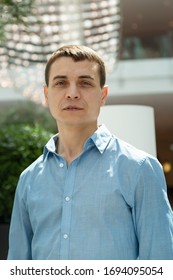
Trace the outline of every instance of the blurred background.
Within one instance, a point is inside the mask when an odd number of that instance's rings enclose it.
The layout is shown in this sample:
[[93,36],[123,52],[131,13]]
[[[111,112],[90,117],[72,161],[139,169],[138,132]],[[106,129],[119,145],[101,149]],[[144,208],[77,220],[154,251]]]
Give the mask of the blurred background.
[[47,109],[44,105],[43,93],[44,73],[45,64],[51,53],[64,44],[84,44],[96,50],[105,61],[107,70],[107,83],[110,89],[107,105],[146,105],[154,108],[157,156],[163,167],[167,183],[169,199],[173,207],[173,11],[173,0],[110,0],[106,1],[76,0],[57,1],[53,0],[1,0],[0,5],[1,20],[0,24],[0,152],[0,259],[5,259],[8,245],[8,227],[10,220],[14,194],[19,175],[23,169],[41,154],[44,145],[52,134],[56,133],[56,126]]

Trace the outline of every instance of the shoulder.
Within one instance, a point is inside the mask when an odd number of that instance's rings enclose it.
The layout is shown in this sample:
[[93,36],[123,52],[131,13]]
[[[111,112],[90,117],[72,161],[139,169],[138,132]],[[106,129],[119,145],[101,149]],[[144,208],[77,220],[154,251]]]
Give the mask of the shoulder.
[[121,192],[125,199],[128,204],[133,208],[135,201],[135,194],[138,193],[142,194],[146,192],[149,193],[153,192],[157,193],[161,192],[166,189],[165,179],[163,169],[160,163],[157,158],[121,140],[116,137],[113,137],[112,150],[114,146],[114,161],[115,163],[114,168],[116,171],[116,175],[118,178],[119,182],[121,182],[120,187]]
[[96,145],[99,141],[101,147],[103,147],[103,143],[104,145],[105,151],[109,154],[110,152],[112,156],[114,154],[116,158],[121,159],[123,163],[124,162],[128,163],[129,162],[133,162],[139,165],[142,165],[144,161],[148,160],[146,159],[151,159],[151,161],[157,161],[156,157],[155,157],[140,149],[130,144],[113,134],[103,125],[101,126],[100,126],[97,132],[97,135],[95,132],[95,136],[97,137]]
[[23,178],[30,177],[30,176],[34,178],[34,174],[35,175],[39,174],[46,164],[50,155],[54,154],[55,152],[56,146],[55,148],[55,143],[57,140],[57,135],[55,135],[51,137],[47,143],[44,148],[43,154],[41,155],[33,162],[21,173],[20,178]]
[[27,181],[33,180],[42,169],[43,168],[44,160],[43,154],[41,155],[25,169],[23,171],[20,175],[19,179],[19,183],[23,183]]
[[146,160],[157,161],[156,157],[155,157],[148,153],[126,142],[119,138],[114,135],[112,135],[112,140],[110,144],[110,147],[116,152],[117,156],[123,160],[124,158],[124,160],[137,163],[138,165],[142,165]]
[[111,143],[111,150],[114,150],[114,156],[115,160],[119,167],[120,173],[126,174],[126,175],[137,179],[138,175],[143,175],[147,178],[150,174],[163,177],[163,170],[162,166],[158,160],[157,158],[146,152],[137,148],[130,144],[120,139],[113,135]]
[[41,167],[42,169],[44,158],[43,154],[41,155],[33,162],[21,173],[22,178],[24,175],[25,177],[25,175],[36,171],[37,172]]

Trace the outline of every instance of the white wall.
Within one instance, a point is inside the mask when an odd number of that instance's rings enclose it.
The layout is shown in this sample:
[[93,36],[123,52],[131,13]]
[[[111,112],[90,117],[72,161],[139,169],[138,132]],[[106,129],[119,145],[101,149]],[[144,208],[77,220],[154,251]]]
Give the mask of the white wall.
[[110,89],[109,95],[120,95],[122,96],[131,95],[158,94],[169,93],[173,93],[173,59],[167,58],[169,59],[153,59],[135,60],[121,61],[117,63],[115,69],[112,73],[107,75],[107,83]]

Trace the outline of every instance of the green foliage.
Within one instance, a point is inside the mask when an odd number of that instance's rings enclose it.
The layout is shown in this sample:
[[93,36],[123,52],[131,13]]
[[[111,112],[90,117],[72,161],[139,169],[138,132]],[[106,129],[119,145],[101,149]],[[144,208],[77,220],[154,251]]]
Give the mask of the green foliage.
[[0,41],[3,41],[5,38],[5,25],[10,24],[21,24],[25,26],[27,26],[27,17],[30,15],[32,15],[32,11],[34,0],[0,0],[0,12],[1,16],[0,21]]
[[11,124],[16,125],[25,124],[33,126],[37,124],[37,123],[41,124],[44,129],[50,131],[55,134],[57,131],[56,123],[54,119],[50,116],[50,114],[49,110],[41,105],[36,104],[31,101],[27,100],[29,101],[23,101],[10,103],[10,104],[3,107],[1,104],[0,113],[0,127],[11,125]]
[[44,146],[52,134],[56,133],[56,123],[52,118],[48,109],[42,106],[29,101],[24,102],[22,101],[17,103],[14,102],[2,107],[2,103],[0,110],[0,183],[0,222],[4,222],[8,223],[10,220],[14,196],[19,176],[23,170],[35,160],[38,156],[42,154]]
[[43,128],[39,125],[31,126],[23,124],[17,125],[4,126],[0,131],[0,183],[1,181],[0,190],[0,221],[8,223],[10,220],[12,207],[13,203],[14,195],[19,177],[20,173],[35,160],[38,156],[42,154],[44,146],[52,134]]

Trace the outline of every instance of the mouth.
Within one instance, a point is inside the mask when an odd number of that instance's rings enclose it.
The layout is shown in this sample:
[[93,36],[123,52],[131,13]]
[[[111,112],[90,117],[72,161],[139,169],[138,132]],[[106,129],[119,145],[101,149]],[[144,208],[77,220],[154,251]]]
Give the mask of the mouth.
[[82,108],[77,106],[71,105],[70,105],[66,107],[62,110],[71,111],[80,111],[84,109]]

